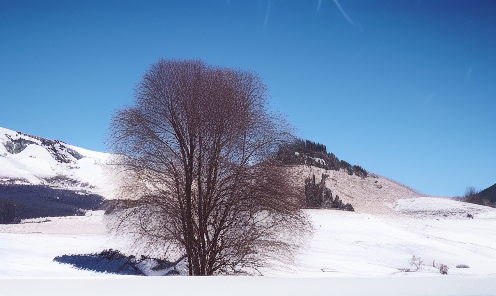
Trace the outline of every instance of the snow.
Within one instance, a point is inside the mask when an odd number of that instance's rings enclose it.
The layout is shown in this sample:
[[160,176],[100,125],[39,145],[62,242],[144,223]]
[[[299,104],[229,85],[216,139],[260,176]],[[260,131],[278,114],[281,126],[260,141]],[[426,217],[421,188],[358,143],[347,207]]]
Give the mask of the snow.
[[[306,248],[300,251],[293,264],[277,263],[261,270],[266,277],[314,278],[387,277],[444,277],[438,270],[440,263],[450,266],[449,276],[488,277],[496,279],[496,249],[494,245],[496,238],[496,209],[433,197],[422,197],[414,199],[399,201],[398,214],[390,217],[375,216],[370,214],[330,210],[305,210],[313,223],[314,233]],[[96,276],[99,274],[73,269],[67,273],[68,266],[52,262],[54,257],[66,254],[83,254],[99,252],[105,249],[112,248],[126,251],[126,244],[108,235],[105,226],[102,211],[95,211],[83,216],[48,218],[48,222],[35,223],[40,220],[28,220],[16,225],[0,225],[0,278],[52,277],[77,277]],[[402,210],[424,208],[429,205],[437,205],[435,209],[444,209],[466,211],[477,210],[479,214],[474,218],[454,219],[445,216],[440,211],[436,216],[419,218]],[[407,261],[414,255],[423,259],[424,265],[418,272],[403,272],[399,269],[412,268]],[[466,269],[454,268],[459,264],[465,264],[471,267]]]
[[320,164],[324,165],[326,164],[324,160],[320,158],[312,157],[312,159],[316,162],[320,163]]
[[[401,214],[387,218],[369,214],[327,210],[307,210],[315,229],[313,237],[291,265],[278,264],[262,270],[264,277],[222,277],[199,279],[187,277],[143,278],[100,273],[76,269],[68,265],[53,262],[54,257],[66,254],[85,254],[94,253],[110,248],[124,250],[126,245],[107,235],[102,211],[93,211],[86,216],[48,218],[48,222],[36,223],[39,219],[28,220],[19,225],[0,225],[0,285],[4,295],[19,295],[30,286],[44,287],[48,283],[53,284],[42,290],[45,295],[62,295],[69,292],[91,294],[88,289],[98,294],[103,291],[125,295],[136,293],[144,287],[157,293],[166,287],[167,291],[192,295],[210,293],[214,295],[226,295],[234,292],[238,295],[268,294],[273,295],[327,295],[331,290],[340,295],[489,295],[496,290],[496,250],[493,245],[496,240],[495,209],[479,209],[484,218],[466,219],[447,219],[441,214],[435,218],[416,218],[407,214]],[[399,268],[410,268],[408,261],[413,254],[422,258],[425,264],[418,272],[401,272]],[[419,198],[412,203],[419,207],[421,202],[453,208],[452,200],[434,198]],[[437,268],[429,267],[434,259],[437,267],[442,263],[450,267],[448,276],[440,275]],[[459,210],[473,206],[456,202]],[[456,269],[457,264],[467,264],[469,269]],[[60,281],[53,282],[52,279],[65,279],[60,287]]]
[[[15,173],[14,177],[18,177],[20,178],[24,177],[29,180],[33,176],[27,175],[23,172],[30,171],[35,171],[37,177],[41,178],[52,177],[56,175],[57,163],[48,152],[47,150],[40,146],[34,145],[28,145],[24,150],[17,154],[13,154],[9,157],[5,157],[2,159],[7,167],[1,170],[6,172],[3,176],[9,176],[9,171],[14,171]],[[37,180],[33,182],[39,181]]]
[[[103,211],[88,212],[86,216],[54,217],[26,220],[16,225],[0,225],[0,295],[12,295],[29,294],[30,287],[37,287],[35,293],[45,295],[85,295],[95,293],[143,294],[143,287],[148,287],[150,293],[167,291],[172,293],[213,295],[224,294],[249,295],[259,294],[280,295],[322,295],[334,292],[339,295],[494,295],[496,288],[496,209],[438,197],[426,197],[403,185],[381,176],[373,175],[365,179],[339,171],[331,171],[305,166],[295,166],[295,181],[302,185],[305,178],[315,174],[318,183],[323,173],[328,174],[326,185],[346,203],[351,203],[357,212],[348,212],[333,210],[305,210],[314,227],[314,234],[303,249],[298,252],[293,263],[273,262],[271,266],[260,269],[265,277],[224,277],[202,278],[178,277],[142,277],[108,274],[76,269],[69,265],[54,262],[53,258],[60,255],[97,253],[110,248],[130,253],[129,244],[109,235],[105,225]],[[112,198],[112,183],[105,172],[109,154],[91,151],[63,143],[66,147],[74,150],[85,157],[67,164],[57,162],[44,147],[34,144],[28,145],[21,153],[9,154],[4,145],[0,145],[0,182],[16,179],[33,184],[44,184],[46,178],[63,175],[92,185],[107,198]],[[423,268],[414,272],[405,272],[413,255],[423,260]],[[19,136],[16,132],[0,128],[0,143],[7,141],[7,135],[14,139]],[[449,266],[448,276],[439,274],[440,263]],[[461,263],[471,268],[456,268]],[[33,142],[40,143],[32,137]]]
[[[423,219],[401,215],[392,216],[388,218],[358,213],[328,210],[307,210],[315,226],[315,234],[308,247],[297,257],[295,265],[277,270],[266,270],[263,274],[277,276],[318,277],[394,276],[441,276],[438,269],[440,264],[447,264],[450,268],[449,273],[454,275],[489,276],[496,277],[496,251],[494,243],[496,239],[496,209],[479,206],[485,214],[485,218],[452,220],[445,218],[441,213],[437,218]],[[432,203],[447,204],[452,208],[455,202],[460,210],[471,209],[472,205],[445,199],[421,197],[416,202],[428,205]],[[400,272],[401,268],[411,268],[408,262],[414,255],[423,259],[425,266],[419,271],[410,273]],[[459,264],[468,264],[470,269],[458,269],[454,267]],[[432,267],[433,261],[436,267]]]
[[136,277],[129,276],[110,280],[92,279],[72,279],[58,280],[37,279],[0,281],[0,287],[2,287],[2,295],[48,295],[52,296],[65,295],[203,295],[234,295],[238,296],[267,295],[275,296],[280,295],[288,296],[315,295],[343,295],[352,296],[359,295],[402,296],[413,295],[455,295],[459,296],[476,295],[493,295],[496,290],[496,281],[488,278],[471,278],[455,277],[433,278],[355,278],[333,279],[299,279],[252,277]]

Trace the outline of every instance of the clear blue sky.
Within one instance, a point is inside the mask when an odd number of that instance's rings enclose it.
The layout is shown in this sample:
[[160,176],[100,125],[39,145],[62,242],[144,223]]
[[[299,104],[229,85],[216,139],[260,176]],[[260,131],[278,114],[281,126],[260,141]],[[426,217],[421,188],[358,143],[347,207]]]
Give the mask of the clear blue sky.
[[114,110],[132,102],[134,85],[149,66],[161,57],[183,59],[200,58],[211,64],[253,70],[260,73],[271,90],[273,108],[282,111],[298,129],[299,137],[323,143],[341,159],[402,182],[427,194],[451,196],[462,195],[467,185],[482,189],[496,183],[496,1],[369,1],[323,0],[307,1],[269,0],[249,1],[235,0],[213,1],[69,1],[27,1],[1,0],[0,5],[0,126],[62,141],[91,150],[105,151],[103,140]]

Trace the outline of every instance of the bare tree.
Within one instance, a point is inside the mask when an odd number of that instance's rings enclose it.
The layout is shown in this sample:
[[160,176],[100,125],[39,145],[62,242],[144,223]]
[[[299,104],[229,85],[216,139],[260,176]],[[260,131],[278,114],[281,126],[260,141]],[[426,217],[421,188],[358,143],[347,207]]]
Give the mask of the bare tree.
[[479,192],[479,191],[475,189],[476,188],[471,186],[466,188],[464,197],[467,198],[477,195]]
[[[411,259],[409,261],[410,265],[415,267],[417,271],[422,268],[423,262],[423,261],[420,257],[416,257],[414,254]],[[433,264],[434,266],[434,263]]]
[[205,275],[256,270],[271,258],[290,258],[310,228],[308,221],[301,210],[303,193],[301,188],[294,184],[290,171],[273,157],[279,145],[291,137],[289,125],[280,116],[268,111],[267,103],[268,91],[261,78],[255,73],[211,66],[199,60],[160,60],[145,73],[136,88],[134,104],[117,111],[113,116],[110,128],[109,148],[116,156],[112,163],[124,169],[125,174],[120,187],[120,197],[133,200],[112,213],[115,232],[134,236],[137,242],[144,243],[148,249],[163,250],[166,257],[187,255],[190,275]]

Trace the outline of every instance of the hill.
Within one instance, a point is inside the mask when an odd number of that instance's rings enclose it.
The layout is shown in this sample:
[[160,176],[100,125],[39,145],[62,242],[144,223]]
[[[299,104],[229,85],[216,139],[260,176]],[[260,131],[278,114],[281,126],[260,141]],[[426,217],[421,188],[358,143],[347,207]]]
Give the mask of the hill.
[[329,188],[334,196],[339,196],[340,200],[345,204],[350,203],[356,212],[378,215],[389,215],[395,213],[393,209],[400,199],[420,197],[421,194],[409,187],[386,177],[374,174],[369,174],[368,177],[364,178],[349,174],[343,170],[326,170],[321,168],[305,165],[297,165],[293,167],[293,171],[296,181],[303,186],[305,179],[314,175],[317,183],[320,182],[323,174],[328,175],[325,181],[326,188]]
[[112,188],[104,174],[105,164],[108,154],[90,151],[70,145],[61,141],[48,139],[6,129],[0,127],[0,224],[19,223],[24,219],[47,217],[82,215],[88,210],[96,210],[101,208],[104,198],[112,198]]
[[[398,199],[412,198],[422,196],[419,192],[405,185],[383,176],[378,175],[367,171],[359,165],[352,165],[345,160],[341,160],[332,152],[329,153],[325,145],[307,140],[297,139],[292,143],[280,146],[276,157],[285,164],[293,167],[293,174],[295,181],[302,186],[315,178],[315,184],[319,184],[324,176],[325,182],[320,185],[330,189],[330,193],[334,199],[340,200],[343,205],[350,204],[355,211],[362,213],[388,215],[396,213],[391,209],[397,204]],[[310,208],[316,208],[312,206],[306,205]],[[322,204],[326,203],[324,200]]]
[[496,202],[496,182],[495,184],[485,189],[478,193],[478,195],[482,200],[486,199],[491,203],[495,204]]
[[111,198],[112,189],[104,173],[104,165],[109,155],[106,153],[96,152],[73,146],[58,140],[53,140],[14,131],[0,127],[0,185],[38,185],[61,189],[68,189],[88,193],[101,195],[107,198]]
[[367,178],[368,172],[360,166],[351,164],[343,160],[339,160],[332,152],[328,153],[325,145],[307,140],[298,138],[293,142],[279,147],[276,158],[289,165],[302,164],[335,171],[344,170],[350,175],[355,175],[363,178]]

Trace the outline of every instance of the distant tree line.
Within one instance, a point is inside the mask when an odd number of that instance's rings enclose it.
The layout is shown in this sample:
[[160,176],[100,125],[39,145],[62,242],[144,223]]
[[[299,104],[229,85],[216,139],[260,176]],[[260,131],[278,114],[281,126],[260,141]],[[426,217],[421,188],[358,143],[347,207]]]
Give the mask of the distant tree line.
[[298,138],[291,143],[280,146],[276,158],[286,164],[303,164],[317,167],[329,170],[345,170],[350,175],[355,175],[365,179],[368,175],[368,172],[360,166],[351,164],[343,160],[339,160],[332,152],[328,153],[325,145],[308,140]]
[[27,219],[45,217],[50,217],[80,215],[84,215],[86,210],[96,210],[100,209],[103,202],[103,197],[93,194],[82,194],[74,191],[61,189],[54,189],[46,186],[34,185],[0,185],[0,224],[11,224],[20,223],[22,219]]
[[322,174],[321,182],[317,184],[315,180],[315,175],[311,175],[313,176],[305,179],[305,196],[306,208],[319,208],[336,209],[348,211],[355,211],[352,205],[348,203],[344,205],[342,201],[337,194],[334,198],[331,189],[326,187],[325,182],[329,175],[325,174]]
[[464,196],[464,200],[467,202],[486,206],[496,207],[496,184],[493,185],[481,191],[476,190],[474,187],[469,187],[467,188]]

